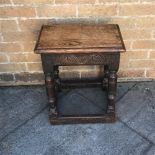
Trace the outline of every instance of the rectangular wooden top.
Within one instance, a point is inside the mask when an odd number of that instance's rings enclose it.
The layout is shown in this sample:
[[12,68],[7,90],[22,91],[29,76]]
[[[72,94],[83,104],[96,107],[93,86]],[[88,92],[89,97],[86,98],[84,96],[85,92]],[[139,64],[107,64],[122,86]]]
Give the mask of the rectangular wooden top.
[[85,25],[79,24],[77,25],[43,25],[35,48],[35,53],[84,53],[105,52],[123,52],[125,51],[125,47],[123,41],[120,31],[119,26],[115,24],[99,25]]

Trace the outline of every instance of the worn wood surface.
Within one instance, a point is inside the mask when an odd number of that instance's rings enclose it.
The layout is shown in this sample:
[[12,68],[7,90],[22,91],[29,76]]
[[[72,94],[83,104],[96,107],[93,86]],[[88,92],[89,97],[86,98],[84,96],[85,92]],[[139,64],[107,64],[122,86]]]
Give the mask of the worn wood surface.
[[46,25],[42,26],[37,44],[36,43],[35,52],[38,53],[75,53],[106,52],[123,52],[125,51],[125,47],[122,38],[119,28],[119,26],[114,24],[109,24],[105,25],[50,25],[52,26]]

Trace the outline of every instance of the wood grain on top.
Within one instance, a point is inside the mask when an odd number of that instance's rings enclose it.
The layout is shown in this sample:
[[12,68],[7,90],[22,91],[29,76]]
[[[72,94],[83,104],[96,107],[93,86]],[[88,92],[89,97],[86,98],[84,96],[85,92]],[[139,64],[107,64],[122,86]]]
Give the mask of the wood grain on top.
[[42,26],[42,27],[38,41],[35,48],[35,52],[38,53],[80,53],[101,52],[123,52],[125,51],[125,47],[122,38],[118,25],[112,24],[109,24],[105,25],[50,25],[52,26],[46,25]]

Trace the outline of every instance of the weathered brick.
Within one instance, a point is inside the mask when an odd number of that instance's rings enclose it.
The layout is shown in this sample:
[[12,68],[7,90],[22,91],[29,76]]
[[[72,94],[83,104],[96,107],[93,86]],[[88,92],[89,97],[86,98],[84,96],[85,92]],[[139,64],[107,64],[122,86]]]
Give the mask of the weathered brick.
[[129,78],[140,77],[144,77],[145,76],[144,71],[145,70],[135,70],[131,69],[133,70],[125,69],[127,70],[120,70],[118,73],[118,77],[121,78]]
[[8,58],[7,58],[6,54],[4,54],[0,53],[0,63],[4,63],[8,62]]
[[114,2],[118,2],[115,0],[98,0],[99,3],[105,3]]
[[43,68],[42,70],[42,64],[40,63],[27,63],[28,71],[29,72],[33,71],[32,72],[34,71],[37,72],[42,72]]
[[140,0],[97,0],[101,3],[107,3],[112,2],[125,3],[134,2],[138,2]]
[[27,59],[25,54],[10,54],[8,55],[11,63],[13,62],[14,63],[23,62],[27,62]]
[[0,75],[0,83],[3,81],[7,82],[6,81],[8,82],[9,81],[14,81],[14,78],[13,74],[7,73],[3,73],[1,74]]
[[25,72],[26,71],[26,67],[24,63],[17,63],[11,64],[12,63],[8,64],[2,64],[1,63],[0,72]]
[[54,0],[13,0],[14,4],[23,4],[27,5],[38,4],[53,4]]
[[113,18],[109,17],[98,17],[97,21],[98,21],[99,24],[118,24],[121,30],[124,29],[131,29],[136,28],[135,20],[137,20],[135,18],[131,17],[126,18],[122,17],[117,17],[117,16]]
[[41,56],[37,54],[32,53],[28,53],[30,54],[27,54],[27,62],[41,62]]
[[150,57],[151,59],[155,59],[155,51],[150,51]]
[[21,32],[10,32],[6,33],[8,32],[3,33],[3,38],[5,42],[9,42],[22,41],[30,41],[28,42],[32,41],[36,41],[37,40],[38,32],[28,32],[25,31]]
[[155,31],[153,29],[152,34],[152,38],[155,39]]
[[55,0],[55,3],[58,4],[94,4],[95,2],[95,0]]
[[145,59],[147,56],[147,51],[128,51],[125,53],[121,54],[120,63],[120,68],[123,69],[130,67],[129,66],[129,62],[132,58],[132,60],[135,59]]
[[23,6],[16,7],[12,7],[6,6],[8,7],[1,7],[0,16],[0,17],[4,18],[5,17],[32,17],[36,16],[35,9],[31,7],[21,7]]
[[88,70],[90,71],[81,71],[81,78],[84,79],[98,79],[102,77],[103,73],[100,71],[92,70]]
[[124,40],[124,42],[126,50],[131,50],[132,41],[130,40]]
[[142,2],[154,2],[154,0],[139,0]]
[[93,5],[86,6],[82,5],[84,6],[79,6],[78,10],[80,18],[81,17],[89,17],[87,16],[91,17],[96,16],[94,17],[109,16],[113,16],[117,14],[117,9],[116,5],[111,5],[107,6],[101,5],[97,5],[91,6]]
[[155,8],[155,5],[153,4],[133,4],[131,5],[120,5],[119,11],[119,15],[124,16],[135,16],[140,15],[138,16],[147,15],[155,15],[155,10],[154,12]]
[[23,48],[23,52],[31,52],[31,54],[34,50],[36,42],[30,42],[26,41],[24,42],[20,42],[20,44]]
[[109,23],[115,24],[119,24],[121,30],[124,29],[132,29],[136,27],[135,20],[135,18],[131,17],[132,18],[128,18],[116,17],[117,18],[112,18]]
[[155,49],[155,40],[137,40],[133,42],[133,44],[132,48],[135,49]]
[[60,70],[66,71],[70,70],[75,71],[86,71],[90,70],[95,69],[95,66],[60,66],[60,68],[59,66]]
[[72,72],[68,71],[66,72],[64,71],[59,73],[60,78],[64,80],[73,79],[80,79],[80,72],[78,71],[70,71]]
[[123,56],[126,57],[128,59],[145,59],[147,56],[147,51],[128,51],[125,53],[121,55],[125,55]]
[[150,28],[154,28],[155,26],[155,19],[154,21],[155,18],[153,17],[139,17],[135,19],[135,24],[137,28],[147,28],[145,29]]
[[146,30],[132,29],[124,29],[126,30],[123,29],[121,30],[123,38],[126,40],[130,40],[143,39],[151,39],[151,30]]
[[87,18],[81,18],[83,17],[79,18],[74,17],[72,18],[63,18],[55,21],[57,25],[58,24],[93,24],[97,23],[98,19],[94,18],[89,18],[85,17]]
[[34,81],[43,82],[44,81],[44,77],[43,73],[29,73],[23,72],[25,73],[18,73],[14,74],[15,78],[15,81],[18,82],[36,82]]
[[125,56],[123,55],[125,54],[122,54],[120,60],[120,68],[123,69],[130,67],[129,66],[129,59]]
[[10,62],[18,62],[16,63],[21,62],[40,62],[41,60],[40,59],[40,55],[32,54],[10,54],[8,55],[10,58]]
[[139,2],[139,0],[118,0],[119,2],[124,3],[135,2]]
[[1,32],[0,34],[0,42],[4,41],[3,40],[3,37]]
[[145,60],[136,60],[130,61],[129,66],[133,68],[151,68],[155,66],[155,60],[151,60],[147,59]]
[[21,52],[22,50],[22,48],[19,43],[0,43],[0,52],[6,52],[4,53],[15,52]]
[[11,1],[9,0],[0,0],[0,4],[11,4]]
[[18,31],[17,24],[15,20],[0,20],[1,29],[0,27],[1,31],[1,32],[5,32],[14,31]]
[[[43,24],[77,23],[86,23],[93,24],[97,23],[101,24],[119,24],[127,50],[126,53],[121,54],[119,77],[126,78],[135,78],[144,77],[146,70],[146,76],[151,78],[155,77],[154,69],[155,63],[154,64],[155,54],[154,50],[155,48],[154,34],[155,20],[155,5],[154,0],[83,0],[32,0],[11,0],[0,0],[1,9],[0,14],[1,18],[0,23],[0,59],[1,63],[0,72],[21,72],[38,72],[42,73],[42,67],[40,59],[40,55],[33,54],[36,41],[38,37],[38,32]],[[87,76],[92,77],[98,76],[102,68],[93,66],[71,67],[66,66],[64,67],[60,67],[60,71],[65,78],[70,77],[77,78],[81,77],[86,78]],[[28,73],[27,76],[22,75],[20,80],[30,78]],[[15,5],[5,5],[7,4],[11,4],[12,1]],[[10,58],[11,63],[7,62]],[[148,59],[148,51],[150,56]],[[18,17],[20,18],[13,18]]]
[[38,16],[45,17],[72,17],[76,16],[76,7],[71,5],[67,5],[63,6],[63,5],[61,6],[45,6],[39,7],[37,8],[37,12]]
[[49,20],[45,19],[27,19],[25,20],[19,20],[19,26],[22,31],[35,31],[40,30],[42,25],[45,25],[51,23],[49,24],[55,23],[55,20],[53,19]]
[[155,69],[150,69],[152,70],[147,70],[146,72],[146,76],[150,78],[155,78]]

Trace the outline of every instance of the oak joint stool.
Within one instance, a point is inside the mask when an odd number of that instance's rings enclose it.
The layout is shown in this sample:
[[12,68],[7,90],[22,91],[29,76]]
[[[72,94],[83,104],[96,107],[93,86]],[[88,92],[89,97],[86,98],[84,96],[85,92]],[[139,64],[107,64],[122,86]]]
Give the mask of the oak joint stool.
[[[67,24],[61,25],[43,25],[35,48],[35,53],[41,54],[42,64],[45,77],[45,82],[50,109],[49,113],[50,117],[50,121],[52,124],[73,123],[84,123],[107,122],[115,122],[115,103],[117,84],[117,72],[119,68],[120,54],[121,52],[125,52],[125,48],[119,27],[119,26],[115,24],[97,25],[78,24],[74,25]],[[56,99],[57,93],[62,87],[66,87],[79,86],[88,86],[99,85],[106,88],[107,92],[107,107],[106,114],[100,115],[61,115],[58,108]],[[67,83],[63,82],[59,77],[59,66],[71,66],[74,65],[101,65],[104,69],[104,77],[99,81],[93,82],[90,80],[86,80],[85,83],[75,81],[72,83],[71,81]]]

